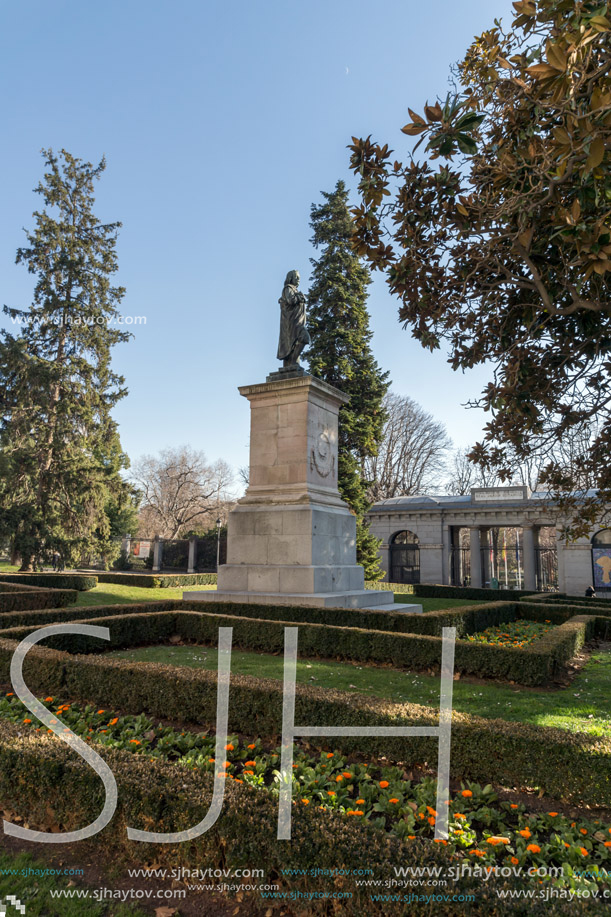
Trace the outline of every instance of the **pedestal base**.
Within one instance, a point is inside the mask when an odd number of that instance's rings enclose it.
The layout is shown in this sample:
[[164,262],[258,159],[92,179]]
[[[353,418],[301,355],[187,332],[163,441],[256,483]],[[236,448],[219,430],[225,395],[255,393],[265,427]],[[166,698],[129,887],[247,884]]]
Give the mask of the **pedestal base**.
[[217,591],[210,590],[198,592],[183,592],[183,600],[196,601],[205,603],[244,604],[280,605],[289,606],[340,608],[412,614],[422,614],[422,606],[417,604],[395,603],[388,600],[392,593],[383,591],[365,590],[356,590],[351,592],[287,594],[283,593],[258,593],[242,591]]

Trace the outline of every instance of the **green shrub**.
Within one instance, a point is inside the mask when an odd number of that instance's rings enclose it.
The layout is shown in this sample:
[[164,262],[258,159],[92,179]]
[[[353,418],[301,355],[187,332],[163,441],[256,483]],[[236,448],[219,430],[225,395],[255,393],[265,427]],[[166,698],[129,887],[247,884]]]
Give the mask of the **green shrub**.
[[97,574],[99,583],[110,583],[145,588],[164,588],[197,585],[214,585],[217,581],[217,573],[193,574],[138,574],[114,572],[112,573],[101,573]]
[[[389,863],[406,863],[437,876],[449,863],[440,846],[420,840],[406,843],[364,822],[312,807],[294,806],[291,841],[277,841],[277,803],[270,794],[227,780],[221,816],[211,829],[188,843],[166,845],[135,844],[127,839],[126,827],[167,832],[183,831],[201,822],[211,806],[213,775],[120,750],[98,748],[107,763],[118,781],[118,805],[113,821],[93,842],[134,865],[150,863],[152,857],[161,866],[201,867],[203,863],[212,868],[259,868],[278,885],[280,893],[310,895],[312,886],[309,874],[312,865],[342,874],[341,914],[347,917],[360,917],[365,914],[399,917],[405,913],[404,901],[373,901],[370,887],[357,885],[351,873],[360,873],[364,866],[372,870],[370,877],[380,880],[388,878]],[[39,830],[48,830],[60,823],[67,832],[95,821],[104,803],[104,789],[96,773],[60,740],[45,736],[22,736],[13,724],[0,723],[0,799],[5,807]],[[468,911],[474,915],[494,914],[503,917],[515,913],[515,900],[499,897],[499,889],[513,888],[516,880],[463,876],[453,887],[453,892],[473,894]],[[306,897],[308,915],[328,915],[328,899]],[[459,914],[454,902],[435,903],[435,915]],[[536,900],[529,903],[529,914],[549,914],[549,901],[542,910]],[[417,891],[421,894],[440,891],[423,880]]]
[[[488,720],[454,711],[452,730],[451,772],[453,779],[468,779],[484,783],[494,782],[511,787],[540,787],[553,797],[584,805],[611,806],[611,739],[542,727]],[[90,702],[179,723],[214,727],[216,717],[216,672],[158,664],[126,662],[101,656],[76,656],[37,646],[27,656],[24,667],[25,681],[34,693],[59,695],[66,699]],[[297,684],[294,721],[299,725],[352,726],[429,726],[438,724],[438,710],[414,704],[395,704],[375,698]],[[282,684],[276,680],[232,675],[229,710],[229,732],[245,732],[273,742],[282,730]],[[388,761],[412,768],[437,759],[437,741],[428,737],[339,737],[328,740],[308,740],[317,747],[331,746],[345,754],[385,756]],[[0,678],[6,682],[15,641],[0,638]]]
[[69,589],[81,591],[88,591],[96,587],[98,582],[97,576],[86,574],[73,574],[51,573],[37,574],[19,573],[0,574],[0,581],[4,582],[19,583],[53,589]]
[[4,613],[17,612],[33,609],[56,608],[76,603],[78,597],[76,590],[62,589],[46,589],[14,583],[1,583],[0,588],[0,614],[4,625]]
[[468,587],[460,587],[445,585],[411,584],[404,584],[380,582],[365,582],[365,589],[390,591],[395,593],[434,598],[479,599],[489,599],[493,601],[507,601],[535,594],[527,590],[510,590]]

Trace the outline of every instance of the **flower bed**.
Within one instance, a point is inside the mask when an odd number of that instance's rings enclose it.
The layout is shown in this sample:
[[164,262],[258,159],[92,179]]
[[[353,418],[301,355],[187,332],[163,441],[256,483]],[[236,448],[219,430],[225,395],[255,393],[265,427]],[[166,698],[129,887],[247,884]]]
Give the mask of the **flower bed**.
[[[468,860],[473,857],[487,866],[511,865],[524,867],[551,866],[564,867],[566,876],[555,885],[575,885],[571,870],[611,869],[611,826],[593,817],[574,817],[555,811],[534,811],[522,801],[501,800],[491,786],[467,782],[449,796],[449,840],[436,842],[447,848],[446,853]],[[428,777],[414,783],[401,767],[351,760],[336,750],[314,754],[297,745],[293,765],[293,796],[297,806],[327,810],[399,837],[405,844],[421,838],[432,842],[438,813],[435,809],[436,781]],[[235,783],[252,787],[278,797],[280,750],[266,748],[260,739],[229,735],[222,763],[215,760],[215,737],[210,734],[198,734],[160,725],[144,716],[125,716],[101,707],[59,703],[49,695],[40,701],[76,734],[97,745],[170,761],[212,775],[219,770]],[[35,732],[45,731],[11,692],[0,700],[0,718]],[[593,884],[580,881],[581,888]]]
[[521,619],[510,623],[488,627],[483,631],[466,636],[467,641],[489,645],[513,646],[517,648],[532,644],[540,639],[554,627],[549,619],[543,622]]

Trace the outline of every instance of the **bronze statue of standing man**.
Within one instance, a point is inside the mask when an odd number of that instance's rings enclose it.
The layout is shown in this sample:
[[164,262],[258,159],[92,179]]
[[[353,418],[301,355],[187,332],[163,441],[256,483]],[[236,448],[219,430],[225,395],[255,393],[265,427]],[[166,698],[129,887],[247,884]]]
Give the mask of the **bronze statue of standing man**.
[[281,311],[280,330],[277,358],[283,361],[283,369],[302,369],[299,362],[299,358],[303,350],[310,342],[310,337],[306,327],[306,299],[303,293],[298,290],[300,276],[298,270],[292,270],[287,275],[279,302]]

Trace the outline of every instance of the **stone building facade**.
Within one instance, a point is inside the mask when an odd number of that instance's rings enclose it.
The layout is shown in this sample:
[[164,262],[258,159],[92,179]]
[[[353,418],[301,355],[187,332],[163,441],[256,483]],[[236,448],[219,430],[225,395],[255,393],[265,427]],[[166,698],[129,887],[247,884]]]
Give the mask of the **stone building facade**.
[[583,595],[586,588],[594,583],[598,595],[611,597],[611,529],[602,524],[592,530],[591,536],[568,544],[560,537],[558,512],[546,493],[531,493],[528,487],[508,486],[492,488],[474,488],[465,496],[417,496],[388,499],[374,504],[367,516],[372,533],[381,540],[381,564],[387,575],[385,581],[518,588],[551,591],[555,590],[572,595]]

